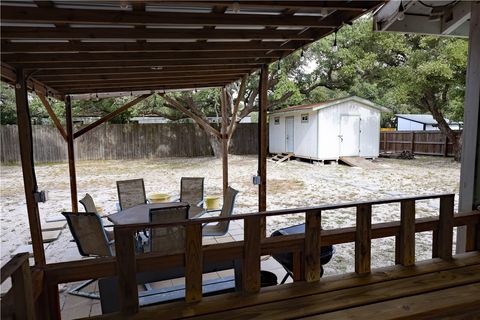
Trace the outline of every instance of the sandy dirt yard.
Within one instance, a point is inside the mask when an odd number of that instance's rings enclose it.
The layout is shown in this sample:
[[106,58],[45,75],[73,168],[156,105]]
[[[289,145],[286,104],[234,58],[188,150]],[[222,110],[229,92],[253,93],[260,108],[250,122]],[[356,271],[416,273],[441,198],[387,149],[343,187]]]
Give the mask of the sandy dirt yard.
[[[386,198],[444,193],[458,193],[460,166],[449,158],[419,157],[413,160],[376,159],[377,169],[359,169],[337,164],[326,165],[295,161],[279,164],[268,161],[268,209],[278,209],[339,203],[360,200],[374,200]],[[109,213],[114,213],[117,200],[116,180],[144,178],[147,195],[159,192],[170,193],[173,197],[178,196],[181,176],[204,176],[206,195],[220,195],[222,186],[221,161],[213,158],[173,158],[167,159],[120,161],[89,161],[77,162],[77,178],[79,199],[87,192],[94,197],[96,204]],[[29,237],[28,224],[22,179],[21,166],[1,166],[1,257],[3,265],[18,246],[28,245]],[[70,200],[68,164],[37,164],[36,169],[39,189],[49,191],[49,201],[39,205],[42,222],[48,217],[70,210]],[[255,156],[230,156],[230,185],[240,191],[234,213],[255,212],[257,205],[257,187],[252,184],[252,177],[256,172],[257,161]],[[79,258],[68,229],[64,229],[60,238],[46,247],[48,263]],[[326,266],[326,275],[354,270],[354,244],[336,246],[335,258]],[[394,264],[394,239],[373,240],[372,267]],[[352,226],[356,223],[354,209],[326,211],[322,216],[323,229]],[[399,204],[375,206],[373,210],[373,223],[386,221],[399,220]],[[279,228],[304,222],[304,214],[270,218],[267,221],[268,234]],[[431,253],[431,233],[417,234],[417,260],[429,259]],[[417,217],[436,215],[438,211],[438,200],[418,202],[417,207]]]

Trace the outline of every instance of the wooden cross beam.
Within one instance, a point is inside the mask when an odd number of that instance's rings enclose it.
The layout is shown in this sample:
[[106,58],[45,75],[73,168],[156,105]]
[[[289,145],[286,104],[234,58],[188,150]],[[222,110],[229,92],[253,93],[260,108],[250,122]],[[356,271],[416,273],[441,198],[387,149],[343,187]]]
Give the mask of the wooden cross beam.
[[37,95],[46,109],[49,115],[57,129],[64,139],[66,142],[67,140],[67,134],[64,129],[46,97],[41,93],[40,92],[36,92]]
[[119,114],[125,111],[131,107],[142,101],[150,96],[151,96],[151,92],[150,94],[146,94],[142,95],[127,103],[121,107],[109,114],[89,125],[85,127],[74,133],[73,137],[75,139],[87,132],[107,121],[113,118]]

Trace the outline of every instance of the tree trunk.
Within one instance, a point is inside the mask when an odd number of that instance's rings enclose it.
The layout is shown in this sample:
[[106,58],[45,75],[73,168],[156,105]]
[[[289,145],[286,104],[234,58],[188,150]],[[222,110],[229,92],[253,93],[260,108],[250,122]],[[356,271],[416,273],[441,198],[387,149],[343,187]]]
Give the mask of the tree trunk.
[[209,137],[210,144],[212,148],[214,155],[217,158],[221,158],[222,156],[222,144],[220,139],[216,136],[212,134],[208,133]]
[[443,134],[445,134],[452,143],[453,150],[454,156],[455,161],[461,161],[462,142],[461,140],[463,135],[459,133],[450,128],[449,124],[446,121],[442,113],[434,106],[428,104],[431,113],[433,117],[437,122],[440,130]]

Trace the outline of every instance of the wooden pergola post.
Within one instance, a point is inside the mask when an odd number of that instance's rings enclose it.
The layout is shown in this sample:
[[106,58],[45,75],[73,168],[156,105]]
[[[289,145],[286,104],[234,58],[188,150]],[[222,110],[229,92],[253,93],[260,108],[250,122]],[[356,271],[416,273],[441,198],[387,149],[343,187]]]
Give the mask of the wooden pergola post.
[[76,171],[75,167],[74,144],[74,138],[72,117],[71,98],[67,95],[65,98],[66,122],[67,134],[67,144],[68,158],[69,168],[70,182],[71,196],[72,212],[78,212],[77,194]]
[[16,73],[15,93],[17,112],[17,119],[19,139],[21,162],[28,217],[35,264],[38,266],[42,266],[46,264],[38,205],[36,199],[35,195],[38,191],[34,165],[33,150],[32,128],[29,108],[28,104],[27,81],[22,68],[17,68]]
[[[268,98],[267,94],[268,86],[268,65],[264,64],[261,68],[259,87],[259,105],[258,128],[259,131],[258,136],[258,174],[260,177],[259,191],[258,208],[259,212],[266,211],[267,203],[266,199],[267,193],[267,112]],[[266,222],[265,218],[261,218],[261,234],[264,238],[266,235]]]
[[228,126],[227,105],[227,95],[225,87],[221,87],[221,110],[222,120],[221,131],[222,151],[222,155],[223,189],[223,198],[225,202],[226,194],[229,182],[228,171],[228,137],[227,130]]
[[[469,44],[464,107],[464,126],[461,170],[459,200],[458,212],[468,212],[480,205],[480,99],[480,39],[478,35],[480,32],[480,2],[476,1],[471,1],[471,12],[469,36]],[[466,227],[459,227],[457,234],[457,252],[464,252],[467,245],[472,246],[470,239],[467,239]],[[470,238],[476,236],[470,232]]]

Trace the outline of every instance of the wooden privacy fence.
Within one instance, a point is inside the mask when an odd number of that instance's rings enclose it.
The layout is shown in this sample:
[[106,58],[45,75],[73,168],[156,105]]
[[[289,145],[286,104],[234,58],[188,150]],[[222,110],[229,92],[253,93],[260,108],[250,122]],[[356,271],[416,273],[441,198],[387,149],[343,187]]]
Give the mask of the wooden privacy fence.
[[450,156],[454,156],[452,143],[445,134],[439,131],[385,131],[380,133],[380,152],[396,152],[409,151],[415,154],[422,155],[443,156],[445,157]]
[[[207,134],[195,124],[186,123],[184,124],[109,124],[98,127],[75,140],[75,159],[80,160],[117,160],[171,157],[189,157],[212,156],[213,152]],[[33,140],[34,158],[36,163],[49,162],[62,162],[67,161],[67,144],[54,126],[36,125],[33,129]],[[233,136],[230,150],[231,154],[256,154],[258,144],[257,140],[258,132],[258,127],[256,123],[239,124]],[[20,159],[18,136],[18,129],[16,125],[2,125],[0,129],[1,145],[1,163],[18,163]]]

